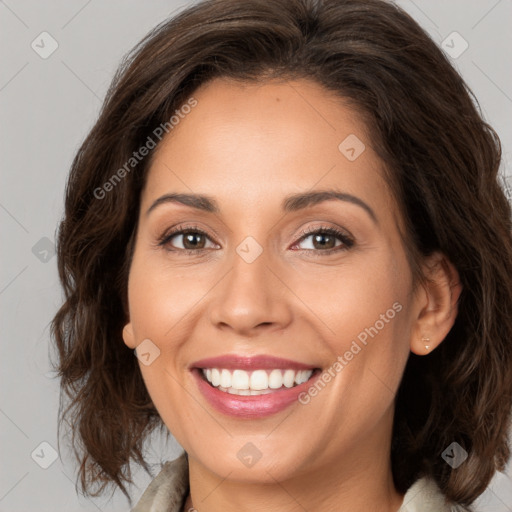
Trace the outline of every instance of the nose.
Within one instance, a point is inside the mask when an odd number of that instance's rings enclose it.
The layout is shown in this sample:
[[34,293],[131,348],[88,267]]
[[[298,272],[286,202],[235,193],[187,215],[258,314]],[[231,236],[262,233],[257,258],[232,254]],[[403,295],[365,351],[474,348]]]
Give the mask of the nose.
[[212,297],[210,312],[210,319],[216,328],[248,337],[256,336],[261,332],[277,331],[285,328],[290,324],[292,316],[289,291],[277,268],[272,268],[272,265],[264,250],[261,255],[250,263],[246,261],[235,252],[230,270],[216,287],[217,291]]

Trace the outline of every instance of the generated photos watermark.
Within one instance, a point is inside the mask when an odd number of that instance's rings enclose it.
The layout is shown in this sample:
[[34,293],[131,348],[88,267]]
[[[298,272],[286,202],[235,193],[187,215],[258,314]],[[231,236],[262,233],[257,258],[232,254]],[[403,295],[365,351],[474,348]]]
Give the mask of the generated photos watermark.
[[310,403],[312,398],[318,395],[335,376],[341,372],[368,343],[368,338],[374,338],[404,307],[399,302],[395,302],[385,313],[381,314],[378,320],[371,326],[366,328],[359,333],[356,339],[352,341],[349,349],[343,355],[339,355],[335,361],[329,368],[325,369],[313,385],[308,388],[308,390],[303,392],[298,395],[298,400],[302,405],[306,405]]
[[96,199],[102,200],[106,197],[107,193],[111,192],[119,182],[136,167],[138,163],[144,159],[157,145],[158,142],[162,140],[164,134],[168,134],[198,103],[194,97],[190,97],[167,121],[161,124],[153,130],[152,135],[148,136],[144,144],[138,148],[138,150],[133,152],[131,157],[100,187],[95,188],[93,193]]

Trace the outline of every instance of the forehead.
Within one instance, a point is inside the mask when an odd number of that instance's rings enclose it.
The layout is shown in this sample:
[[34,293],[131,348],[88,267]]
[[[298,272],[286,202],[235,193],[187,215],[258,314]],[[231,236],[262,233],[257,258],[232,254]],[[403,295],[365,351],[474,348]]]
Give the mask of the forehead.
[[192,192],[216,196],[222,206],[236,203],[247,208],[281,202],[283,195],[320,188],[335,188],[347,193],[357,195],[378,208],[393,207],[382,172],[382,164],[373,149],[367,128],[355,110],[340,98],[314,82],[303,80],[283,82],[271,81],[256,83],[244,83],[218,78],[204,84],[192,94],[198,104],[174,126],[155,151],[143,197],[145,205],[162,193],[177,192]]

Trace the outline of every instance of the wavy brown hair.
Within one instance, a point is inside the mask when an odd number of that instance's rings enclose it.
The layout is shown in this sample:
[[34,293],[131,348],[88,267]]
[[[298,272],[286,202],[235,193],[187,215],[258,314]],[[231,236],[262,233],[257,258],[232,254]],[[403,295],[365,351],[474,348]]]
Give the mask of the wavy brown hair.
[[[70,427],[83,492],[96,496],[108,486],[116,483],[130,500],[125,484],[131,482],[130,461],[149,469],[143,456],[143,442],[154,429],[163,425],[143,382],[136,357],[122,341],[122,330],[127,319],[127,279],[137,223],[140,195],[152,157],[145,158],[100,198],[96,192],[126,163],[152,132],[189,98],[197,87],[215,77],[251,82],[273,79],[311,79],[355,107],[371,133],[372,145],[384,163],[391,189],[405,221],[404,241],[416,284],[423,278],[419,270],[423,257],[440,250],[457,268],[463,288],[456,322],[441,346],[426,357],[410,355],[396,399],[391,462],[396,489],[403,493],[421,475],[433,477],[446,497],[466,509],[485,490],[496,470],[503,470],[509,455],[507,434],[510,423],[512,398],[512,260],[511,209],[497,179],[501,153],[499,137],[483,119],[475,97],[438,47],[410,16],[392,3],[380,0],[214,0],[198,3],[158,26],[125,58],[112,83],[98,119],[74,158],[65,195],[65,212],[58,234],[58,269],[66,299],[52,322],[52,336],[58,355],[57,365],[62,387],[59,423]],[[468,459],[454,470],[440,456],[454,440],[468,452]]]

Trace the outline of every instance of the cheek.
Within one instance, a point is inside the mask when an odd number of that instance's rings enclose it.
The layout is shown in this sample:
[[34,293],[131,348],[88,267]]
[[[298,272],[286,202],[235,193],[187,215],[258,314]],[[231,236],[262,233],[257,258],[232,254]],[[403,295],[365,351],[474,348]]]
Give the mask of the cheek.
[[[325,285],[319,286],[312,281],[303,281],[297,295],[303,297],[305,303],[314,305],[314,312],[318,315],[317,328],[321,328],[330,354],[332,374],[341,378],[334,378],[337,394],[342,400],[353,405],[356,409],[372,407],[379,409],[391,401],[399,383],[409,352],[410,317],[407,310],[411,283],[406,259],[389,252],[383,252],[376,258],[369,259],[358,269],[341,267],[322,277]],[[356,403],[352,403],[354,393],[358,396]]]
[[318,325],[334,351],[338,354],[349,348],[351,341],[359,338],[364,343],[365,339],[372,339],[373,335],[381,334],[385,337],[396,330],[400,331],[405,316],[403,312],[408,298],[411,284],[408,275],[407,267],[403,258],[390,252],[381,251],[366,258],[356,257],[345,265],[304,273],[289,285],[306,305],[310,306],[312,319],[316,316]]
[[145,338],[163,341],[175,337],[176,331],[180,330],[186,323],[185,319],[193,310],[204,294],[205,287],[204,280],[198,278],[190,273],[160,266],[156,264],[145,264],[142,258],[138,259],[134,258],[129,281],[129,293],[130,315],[134,330],[139,341]]
[[152,342],[147,350],[151,353],[151,364],[145,364],[140,358],[139,363],[140,370],[149,394],[165,424],[170,428],[179,429],[179,425],[175,425],[175,414],[172,414],[183,395],[180,372],[182,365],[182,347],[187,336],[186,330],[188,314],[197,298],[199,286],[191,279],[162,268],[136,252],[133,259],[128,286],[130,317],[136,344]]

